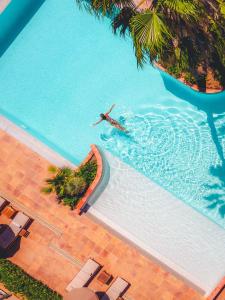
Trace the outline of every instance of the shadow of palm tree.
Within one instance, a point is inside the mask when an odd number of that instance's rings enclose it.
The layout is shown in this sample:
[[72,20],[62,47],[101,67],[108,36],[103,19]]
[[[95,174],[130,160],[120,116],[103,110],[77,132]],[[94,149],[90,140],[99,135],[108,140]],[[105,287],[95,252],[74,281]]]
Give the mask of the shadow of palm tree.
[[210,194],[209,194],[203,198],[210,203],[207,207],[209,209],[217,209],[221,217],[224,218],[225,216],[225,164],[218,166],[213,166],[210,168],[210,172],[212,176],[216,177],[219,181],[218,183],[214,184],[208,184],[204,185],[209,191],[210,189]]
[[[215,126],[215,119],[213,116],[213,114],[208,112],[207,115],[207,121],[211,132],[211,136],[214,143],[215,144],[218,155],[220,158],[223,167],[225,165],[225,161],[223,151],[223,149],[218,136],[219,134],[222,135],[220,134],[224,131],[220,128],[217,133],[217,130]],[[220,178],[223,173],[224,173],[223,170],[220,170],[220,172],[215,172],[215,170],[214,169],[214,174],[211,175],[217,176],[220,173]],[[221,115],[220,118],[223,118],[224,116],[225,115]],[[218,168],[220,169],[222,168]],[[218,121],[218,118],[217,119]]]
[[[218,183],[214,184],[205,184],[204,187],[211,192],[207,196],[203,196],[205,200],[211,203],[206,207],[209,209],[217,209],[221,217],[224,218],[225,216],[225,161],[223,148],[221,142],[224,136],[225,132],[225,123],[222,121],[225,121],[225,114],[221,114],[214,117],[212,112],[207,112],[207,122],[210,129],[212,139],[216,148],[219,157],[221,162],[221,164],[215,166],[211,166],[209,170],[210,174],[215,178],[217,178]],[[223,122],[221,126],[216,126],[215,123],[216,121]]]
[[220,128],[216,129],[215,122],[216,121],[223,119],[225,120],[225,92],[218,93],[209,95],[210,94],[204,94],[197,92],[186,86],[168,74],[160,71],[162,77],[164,82],[165,87],[172,93],[176,96],[188,102],[194,106],[198,109],[206,113],[207,118],[207,122],[210,129],[212,139],[216,147],[219,156],[222,162],[222,165],[224,165],[225,161],[222,147],[218,137],[218,135],[222,137],[225,133],[225,122]]
[[[221,163],[216,166],[211,166],[209,170],[210,174],[217,179],[218,183],[216,184],[204,184],[204,188],[205,187],[211,192],[203,198],[211,203],[206,207],[209,209],[218,209],[220,215],[223,219],[225,216],[225,161],[223,148],[221,142],[224,137],[225,133],[225,92],[210,95],[204,94],[194,91],[190,88],[186,86],[182,83],[178,81],[168,74],[160,71],[164,84],[167,89],[176,96],[188,102],[194,106],[198,109],[206,113],[206,120],[199,125],[208,124],[210,131],[212,140],[214,143],[217,152],[220,159]],[[217,122],[221,123],[223,124],[216,125]]]
[[[217,150],[218,155],[221,161],[221,165],[211,166],[209,171],[212,176],[218,179],[218,183],[214,184],[207,184],[206,186],[211,192],[209,195],[205,196],[205,200],[209,201],[211,203],[206,207],[209,209],[217,209],[221,217],[225,219],[225,161],[223,152],[223,148],[220,140],[224,137],[225,131],[225,127],[224,123],[225,119],[224,113],[213,118],[213,114],[207,113],[207,120],[211,131],[211,135]],[[223,124],[216,129],[215,123],[215,122],[219,121]]]

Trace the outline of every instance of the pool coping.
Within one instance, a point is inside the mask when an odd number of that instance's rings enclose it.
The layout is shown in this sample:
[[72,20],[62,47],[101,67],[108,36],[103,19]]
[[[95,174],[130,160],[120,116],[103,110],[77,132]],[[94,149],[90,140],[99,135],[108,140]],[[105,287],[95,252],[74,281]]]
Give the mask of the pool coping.
[[[97,146],[93,144],[91,146],[91,150],[87,156],[81,164],[82,165],[83,165],[89,162],[93,157],[96,159],[97,167],[97,172],[95,178],[91,184],[88,188],[81,200],[80,200],[76,206],[76,212],[79,214],[83,214],[81,213],[85,212],[85,208],[89,202],[89,200],[99,186],[101,182],[103,175],[103,160],[99,150]],[[102,186],[101,191],[104,189]]]
[[[50,162],[54,164],[59,167],[65,166],[69,166],[74,168],[78,167],[54,151],[46,145],[31,135],[21,128],[16,125],[5,117],[0,115],[0,129],[4,131],[15,138],[20,142]],[[118,231],[107,222],[104,222],[104,218],[102,219],[98,218],[96,212],[92,211],[96,209],[91,209],[89,213],[87,214],[90,218],[94,219],[103,226],[107,228],[122,239],[133,245],[135,247],[145,255],[150,258],[154,258],[157,263],[167,269],[185,282],[188,283],[209,300],[213,300],[215,296],[219,294],[225,283],[225,277],[220,281],[212,292],[207,292],[202,290],[197,286],[192,283],[186,278],[179,275],[179,272],[176,272],[176,268],[173,269],[168,267],[164,262],[152,255],[139,245],[122,234],[121,235],[121,231]]]
[[215,288],[208,296],[207,300],[216,300],[220,293],[221,293],[225,286],[225,277],[222,278],[222,279]]
[[163,66],[156,62],[155,61],[152,65],[159,70],[165,73],[170,76],[174,79],[180,82],[185,85],[185,86],[190,88],[194,91],[198,93],[202,93],[208,95],[217,94],[223,92],[225,91],[221,88],[219,89],[213,88],[206,88],[206,91],[204,92],[199,91],[197,85],[195,84],[190,84],[186,82],[185,81],[182,77],[177,78],[169,73]]
[[51,163],[57,166],[58,167],[68,166],[74,168],[78,167],[77,166],[56,152],[54,151],[49,147],[15,124],[5,117],[1,115],[0,116],[0,129],[1,129],[18,140],[19,141],[24,144],[36,153],[40,155]]

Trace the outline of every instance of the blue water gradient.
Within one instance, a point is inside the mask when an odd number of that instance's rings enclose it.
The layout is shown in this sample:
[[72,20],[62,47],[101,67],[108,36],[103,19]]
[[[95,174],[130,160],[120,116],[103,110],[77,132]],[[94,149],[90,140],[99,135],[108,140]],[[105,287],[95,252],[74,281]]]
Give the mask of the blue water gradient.
[[[137,69],[131,41],[114,36],[108,19],[98,20],[84,11],[80,11],[72,0],[54,0],[40,1],[37,7],[26,6],[31,0],[12,0],[11,4],[0,17],[0,36],[4,41],[4,36],[11,34],[11,39],[1,48],[0,71],[0,112],[20,126],[75,163],[79,163],[87,154],[90,144],[97,143],[172,193],[179,199],[184,201],[225,228],[225,204],[224,200],[225,182],[224,173],[225,93],[207,95],[195,92],[170,76],[150,66],[145,66],[144,70]],[[129,134],[122,133],[103,122],[94,128],[91,124],[97,121],[99,114],[106,111],[113,103],[117,104],[111,115],[120,121],[129,130]],[[22,1],[30,14],[26,21],[14,12]],[[3,19],[6,13],[10,16],[19,17],[12,27],[9,18]]]

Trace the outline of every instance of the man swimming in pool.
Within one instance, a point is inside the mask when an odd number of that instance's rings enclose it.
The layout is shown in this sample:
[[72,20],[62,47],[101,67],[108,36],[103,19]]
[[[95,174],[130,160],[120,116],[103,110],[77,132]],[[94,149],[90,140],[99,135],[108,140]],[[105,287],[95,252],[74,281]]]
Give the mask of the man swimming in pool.
[[93,124],[93,126],[95,126],[105,120],[106,121],[116,128],[122,131],[127,132],[128,132],[123,126],[119,124],[119,122],[109,116],[109,115],[114,107],[115,107],[115,104],[113,104],[111,108],[107,112],[103,114],[102,112],[100,115],[100,120]]

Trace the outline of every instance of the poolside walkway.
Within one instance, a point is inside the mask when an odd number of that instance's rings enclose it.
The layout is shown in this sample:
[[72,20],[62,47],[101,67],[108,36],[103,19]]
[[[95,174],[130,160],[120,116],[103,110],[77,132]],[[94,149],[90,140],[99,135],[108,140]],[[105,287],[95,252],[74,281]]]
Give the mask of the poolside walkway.
[[[125,299],[140,300],[199,300],[203,298],[183,282],[143,255],[137,250],[94,221],[86,215],[78,216],[67,208],[56,203],[54,196],[44,196],[40,193],[40,189],[43,185],[43,181],[48,175],[47,169],[50,163],[4,131],[0,131],[0,164],[2,172],[0,172],[0,192],[13,201],[15,206],[32,216],[35,220],[29,229],[30,235],[26,238],[22,238],[19,250],[10,259],[34,277],[39,279],[60,293],[65,295],[65,288],[88,257],[92,257],[102,264],[106,270],[114,276],[121,276],[132,284],[126,295]],[[105,290],[107,286],[102,285],[95,279],[89,286],[95,290]]]

